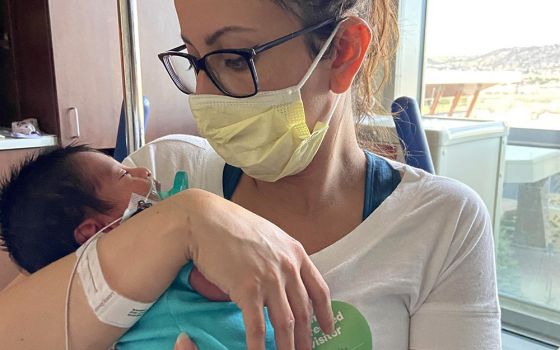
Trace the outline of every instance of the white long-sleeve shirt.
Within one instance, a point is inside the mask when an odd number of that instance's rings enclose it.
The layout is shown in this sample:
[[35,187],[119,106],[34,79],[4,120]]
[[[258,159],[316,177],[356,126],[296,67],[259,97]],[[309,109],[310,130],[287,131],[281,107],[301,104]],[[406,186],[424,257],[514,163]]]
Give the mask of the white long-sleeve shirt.
[[[401,182],[393,192],[373,213],[351,232],[335,243],[311,256],[329,286],[333,300],[340,300],[353,305],[364,315],[371,329],[374,350],[427,349],[455,350],[464,349],[501,349],[500,324],[500,311],[498,303],[491,222],[484,204],[474,191],[457,181],[433,175],[397,162],[389,163],[403,174]],[[191,187],[200,188],[223,196],[222,181],[224,162],[212,149],[204,139],[183,135],[171,135],[151,143],[129,157],[125,164],[148,167],[165,188],[170,188],[176,171],[183,170],[188,173]]]

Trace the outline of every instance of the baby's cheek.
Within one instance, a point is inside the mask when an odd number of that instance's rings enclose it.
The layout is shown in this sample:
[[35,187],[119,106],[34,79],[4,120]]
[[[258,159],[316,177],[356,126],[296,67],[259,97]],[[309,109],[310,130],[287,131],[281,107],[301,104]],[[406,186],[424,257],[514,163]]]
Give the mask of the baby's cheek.
[[210,282],[203,276],[195,266],[193,268],[189,277],[189,282],[194,290],[201,295],[205,297],[211,301],[222,302],[227,302],[231,301],[228,295],[216,286]]

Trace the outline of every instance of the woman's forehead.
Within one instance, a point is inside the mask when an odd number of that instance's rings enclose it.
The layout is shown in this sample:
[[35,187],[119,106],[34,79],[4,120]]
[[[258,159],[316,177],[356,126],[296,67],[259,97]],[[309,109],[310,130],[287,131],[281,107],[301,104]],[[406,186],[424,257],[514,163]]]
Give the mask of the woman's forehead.
[[182,35],[196,46],[206,45],[207,40],[223,29],[230,27],[247,29],[243,35],[259,39],[266,40],[277,35],[283,35],[288,33],[298,26],[298,20],[289,12],[270,0],[175,0],[176,9],[181,27]]

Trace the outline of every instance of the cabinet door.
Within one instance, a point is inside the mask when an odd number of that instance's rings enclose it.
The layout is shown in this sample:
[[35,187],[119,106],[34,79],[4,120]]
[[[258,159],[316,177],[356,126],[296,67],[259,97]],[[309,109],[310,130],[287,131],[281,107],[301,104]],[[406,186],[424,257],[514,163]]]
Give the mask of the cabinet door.
[[88,144],[96,148],[113,148],[115,144],[118,122],[122,101],[122,82],[117,1],[111,0],[86,1],[82,0],[49,0],[49,7],[58,104],[61,144],[66,145],[75,141]]

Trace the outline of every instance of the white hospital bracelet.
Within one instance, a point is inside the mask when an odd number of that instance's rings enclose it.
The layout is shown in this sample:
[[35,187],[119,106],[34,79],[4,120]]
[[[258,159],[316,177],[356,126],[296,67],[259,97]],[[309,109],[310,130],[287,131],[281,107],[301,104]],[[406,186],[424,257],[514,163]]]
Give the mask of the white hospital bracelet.
[[77,266],[77,272],[80,278],[89,305],[99,320],[103,323],[117,327],[124,328],[131,328],[138,320],[154,303],[145,303],[132,300],[120,295],[110,288],[104,277],[99,261],[97,249],[97,239],[87,246],[83,245],[76,253],[78,257],[83,254]]

